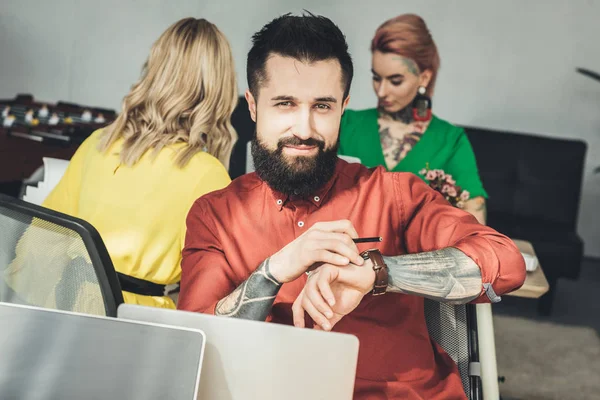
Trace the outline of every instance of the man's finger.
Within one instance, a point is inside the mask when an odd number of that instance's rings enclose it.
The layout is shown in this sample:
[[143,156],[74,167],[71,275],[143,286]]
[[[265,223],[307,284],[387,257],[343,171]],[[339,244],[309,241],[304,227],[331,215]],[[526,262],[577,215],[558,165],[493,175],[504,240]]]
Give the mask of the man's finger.
[[292,308],[293,314],[293,318],[294,326],[301,328],[305,328],[304,310],[302,307],[302,301],[304,294],[304,289],[297,298],[293,304]]
[[358,254],[359,250],[355,242],[353,241],[351,236],[345,233],[326,231],[320,230],[316,230],[311,233],[312,239],[317,241],[328,240],[335,240],[340,242],[344,244],[348,247],[355,250]]
[[[317,286],[320,294],[325,301],[332,307],[335,305],[336,301],[333,293],[330,286],[330,281],[324,276],[317,277]],[[326,315],[330,320],[333,317],[326,314]]]
[[326,263],[338,266],[347,266],[351,260],[346,257],[330,251],[328,250],[323,249],[314,251],[313,260],[316,264],[316,262]]
[[357,251],[338,240],[334,239],[325,239],[319,241],[319,244],[322,248],[341,255],[349,259],[354,262],[357,257],[360,257]]
[[324,249],[341,255],[349,259],[349,261],[357,265],[362,265],[364,261],[360,254],[357,246],[349,235],[345,233],[322,231],[324,230],[316,230],[311,233],[310,237],[306,238],[310,240],[307,244],[309,249]]
[[357,251],[356,246],[347,246],[344,242],[334,239],[327,239],[319,241],[319,245],[324,249],[340,255],[345,257],[353,263],[361,266],[364,261]]
[[333,318],[334,315],[333,312],[322,295],[317,285],[318,277],[311,277],[304,290],[305,294],[318,311],[324,315],[328,319]]
[[334,238],[345,244],[350,248],[359,253],[359,250],[355,242],[353,241],[351,236],[345,233],[333,232],[328,232],[327,234],[330,238]]
[[316,324],[320,325],[322,329],[327,331],[331,329],[331,325],[326,317],[316,309],[316,307],[311,303],[310,299],[306,296],[304,296],[302,302],[302,308],[306,311]]

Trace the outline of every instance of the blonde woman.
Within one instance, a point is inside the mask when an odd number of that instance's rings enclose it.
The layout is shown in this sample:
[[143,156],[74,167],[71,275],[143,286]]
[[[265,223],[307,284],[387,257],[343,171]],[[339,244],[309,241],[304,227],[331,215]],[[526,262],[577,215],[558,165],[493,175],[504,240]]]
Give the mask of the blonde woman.
[[230,122],[238,98],[233,59],[228,41],[215,25],[203,19],[188,18],[179,21],[167,29],[154,44],[142,71],[141,77],[124,99],[121,113],[113,124],[92,134],[75,153],[63,178],[45,201],[43,206],[87,220],[99,231],[120,277],[125,302],[174,309],[175,303],[167,296],[156,295],[156,290],[179,281],[181,273],[180,264],[185,232],[185,220],[192,203],[204,194],[227,186],[230,181],[226,168],[237,136]]

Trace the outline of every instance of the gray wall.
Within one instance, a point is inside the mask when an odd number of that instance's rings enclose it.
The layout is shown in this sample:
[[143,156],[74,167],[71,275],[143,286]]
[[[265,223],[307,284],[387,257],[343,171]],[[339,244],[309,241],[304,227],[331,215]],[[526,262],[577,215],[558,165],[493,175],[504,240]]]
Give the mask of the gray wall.
[[363,0],[328,1],[225,0],[211,1],[187,0],[124,0],[120,1],[60,0],[0,0],[0,98],[12,97],[18,92],[31,92],[37,99],[49,101],[64,100],[118,109],[122,97],[136,79],[151,44],[168,25],[185,16],[205,17],[218,25],[231,41],[237,65],[240,93],[246,88],[244,65],[251,34],[271,18],[289,11],[298,12],[303,8],[328,16],[338,23],[347,36],[356,65],[356,77],[352,91],[351,108],[373,107],[375,99],[370,84],[369,39],[378,25],[387,18],[405,12],[417,12],[427,21],[440,50],[442,63],[434,101],[435,112],[441,117],[456,123],[586,140],[589,146],[579,227],[588,255],[600,257],[600,213],[595,212],[600,194],[600,176],[590,173],[600,162],[600,84],[575,73],[577,66],[600,70],[600,0],[549,1],[449,0],[419,1]]

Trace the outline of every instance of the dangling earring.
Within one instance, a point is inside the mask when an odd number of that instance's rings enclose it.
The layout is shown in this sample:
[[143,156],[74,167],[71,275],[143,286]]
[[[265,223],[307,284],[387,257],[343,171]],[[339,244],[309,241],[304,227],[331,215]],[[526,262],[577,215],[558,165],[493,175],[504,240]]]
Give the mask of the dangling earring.
[[419,86],[417,95],[413,101],[413,120],[421,122],[429,121],[431,119],[432,111],[431,113],[432,102],[430,97],[426,95],[426,86]]

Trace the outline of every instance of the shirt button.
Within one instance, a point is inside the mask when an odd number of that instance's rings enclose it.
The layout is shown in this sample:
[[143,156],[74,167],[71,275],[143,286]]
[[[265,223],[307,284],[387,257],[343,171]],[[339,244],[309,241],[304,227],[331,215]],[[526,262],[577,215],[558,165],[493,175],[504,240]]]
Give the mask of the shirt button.
[[278,199],[277,202],[278,205],[280,205],[284,202],[280,199]]
[[304,226],[304,222],[303,221],[299,221],[298,224],[298,226],[302,228]]
[[319,196],[315,196],[314,199],[314,201],[319,202],[320,201],[320,197]]

